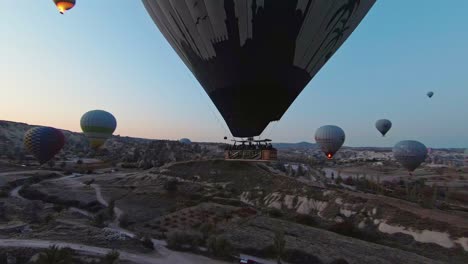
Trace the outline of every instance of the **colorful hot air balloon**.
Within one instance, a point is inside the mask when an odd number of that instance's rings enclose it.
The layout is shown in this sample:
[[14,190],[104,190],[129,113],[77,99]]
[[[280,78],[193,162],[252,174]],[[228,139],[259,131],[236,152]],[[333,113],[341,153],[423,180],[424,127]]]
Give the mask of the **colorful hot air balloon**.
[[418,167],[419,167],[421,163],[425,161],[428,153],[427,149],[425,145],[417,141],[411,140],[405,140],[397,143],[393,148],[393,154],[395,159],[405,168],[411,173]]
[[40,164],[44,164],[53,158],[63,147],[65,142],[65,138],[63,134],[60,130],[50,127],[37,127],[29,129],[25,134],[24,137],[24,145],[28,151],[32,153],[36,158]]
[[143,0],[146,9],[163,35],[201,84],[223,117],[234,137],[248,138],[260,135],[270,122],[279,120],[303,89],[352,33],[373,5],[375,0],[281,0],[255,1],[221,0],[199,1],[148,0]]
[[315,141],[320,145],[321,149],[326,155],[328,159],[332,159],[335,153],[340,149],[343,144],[345,140],[345,133],[340,127],[331,125],[321,126],[316,132],[315,135]]
[[432,97],[434,94],[434,92],[430,91],[427,93],[427,96],[430,98],[432,98]]
[[179,140],[180,143],[189,145],[190,144],[192,143],[190,139],[186,138],[183,138]]
[[82,116],[80,121],[81,127],[84,133],[88,139],[92,148],[96,149],[103,145],[107,139],[111,137],[116,128],[117,124],[115,117],[111,113],[101,110],[93,110],[86,113]]
[[392,126],[392,124],[390,120],[385,119],[381,119],[377,121],[375,125],[378,131],[381,132],[382,136],[385,136],[388,131],[389,131]]
[[74,0],[53,0],[53,1],[55,4],[60,13],[63,14],[67,11],[71,9],[75,6],[76,1]]

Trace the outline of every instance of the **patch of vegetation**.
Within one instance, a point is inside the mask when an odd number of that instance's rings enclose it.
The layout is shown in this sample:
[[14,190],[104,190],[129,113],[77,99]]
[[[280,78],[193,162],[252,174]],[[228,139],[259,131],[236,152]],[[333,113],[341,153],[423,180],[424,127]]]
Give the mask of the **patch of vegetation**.
[[283,217],[284,215],[284,214],[280,209],[274,208],[269,208],[267,211],[267,212],[270,217],[279,218]]
[[142,245],[146,248],[153,250],[155,249],[154,246],[154,245],[150,237],[145,235],[145,236],[142,237],[140,241],[141,241]]
[[300,214],[296,214],[294,218],[294,221],[297,223],[308,226],[315,227],[319,224],[318,222],[313,216],[309,215]]
[[197,232],[189,232],[181,231],[175,230],[177,231],[172,231],[167,234],[167,239],[168,247],[172,249],[179,250],[197,250],[203,239],[201,234]]
[[122,228],[126,228],[132,224],[132,223],[129,219],[127,214],[123,213],[125,214],[122,214],[119,220],[119,224]]
[[120,257],[120,253],[118,251],[114,250],[108,252],[105,256],[102,261],[102,264],[114,264],[118,263],[118,261]]
[[333,225],[328,228],[329,231],[340,234],[346,236],[356,238],[362,240],[371,242],[375,242],[377,240],[377,236],[363,231],[355,227],[352,220],[350,219],[345,219],[345,221]]
[[0,190],[0,198],[7,198],[9,195],[8,191],[4,190]]
[[300,250],[296,249],[287,249],[283,254],[283,260],[291,264],[301,264],[305,263],[310,264],[323,264],[322,260],[316,256],[310,254]]
[[108,213],[108,211],[106,210],[102,210],[94,216],[92,223],[93,225],[97,227],[102,228],[106,226],[106,222],[110,221],[112,218]]
[[208,238],[207,242],[207,246],[209,251],[213,256],[224,259],[231,259],[233,254],[233,247],[231,244],[225,237],[221,236],[212,236]]
[[286,241],[284,235],[284,231],[280,229],[279,229],[275,231],[275,233],[273,243],[273,247],[275,252],[275,256],[277,260],[277,264],[281,264],[283,262],[281,262],[285,249],[286,245]]
[[203,237],[204,241],[205,240],[209,237],[214,233],[216,229],[214,225],[212,223],[206,222],[202,224],[201,224],[198,229],[201,233]]
[[336,259],[329,263],[332,264],[349,264],[349,262],[342,258],[338,258],[340,259]]
[[54,211],[59,213],[63,211],[65,208],[63,205],[58,204],[54,204],[53,207],[53,209]]
[[178,181],[176,179],[172,179],[165,182],[164,187],[165,190],[169,192],[176,192],[178,187]]
[[60,248],[55,245],[53,245],[39,254],[36,264],[64,264],[73,263],[73,256],[74,252],[72,249],[68,248]]

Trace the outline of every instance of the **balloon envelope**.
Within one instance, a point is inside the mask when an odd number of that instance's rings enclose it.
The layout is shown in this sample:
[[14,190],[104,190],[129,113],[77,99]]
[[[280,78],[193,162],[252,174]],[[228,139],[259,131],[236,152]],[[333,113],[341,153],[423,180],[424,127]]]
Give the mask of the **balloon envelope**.
[[393,154],[395,159],[405,168],[410,172],[414,171],[418,167],[419,167],[422,162],[424,162],[427,156],[427,149],[425,145],[417,141],[411,140],[405,140],[397,143],[393,148]]
[[55,4],[60,13],[63,14],[67,11],[71,9],[75,6],[76,2],[75,0],[53,0],[53,1]]
[[427,96],[430,98],[435,94],[431,91],[427,93]]
[[385,119],[381,119],[377,121],[375,125],[378,131],[381,132],[382,136],[385,136],[388,131],[389,131],[392,126],[392,124],[390,120]]
[[164,0],[143,0],[145,7],[161,32],[201,84],[225,120],[234,137],[253,137],[259,135],[271,121],[279,120],[295,99],[309,82],[351,34],[374,4],[376,0],[271,0],[265,1],[221,0],[187,1]]
[[191,144],[191,140],[187,138],[183,138],[179,140],[180,143],[185,144]]
[[321,126],[316,132],[315,135],[315,141],[320,145],[321,149],[326,155],[328,159],[332,159],[335,153],[340,149],[343,144],[345,140],[345,133],[340,127],[331,125]]
[[93,110],[85,113],[81,118],[80,123],[82,130],[88,139],[90,144],[92,148],[98,148],[104,144],[107,139],[111,137],[116,128],[117,124],[115,117],[111,113],[101,110]]
[[60,130],[50,127],[36,127],[29,130],[25,133],[23,141],[26,149],[34,155],[41,165],[42,164],[50,160],[63,148],[65,141],[64,135]]

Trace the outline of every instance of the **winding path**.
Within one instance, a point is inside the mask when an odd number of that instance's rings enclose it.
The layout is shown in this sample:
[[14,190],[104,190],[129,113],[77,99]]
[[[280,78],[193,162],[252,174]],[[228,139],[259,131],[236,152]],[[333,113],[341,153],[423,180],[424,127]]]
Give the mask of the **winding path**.
[[[118,250],[120,254],[120,259],[131,261],[140,264],[164,264],[169,263],[192,264],[226,264],[227,262],[211,259],[204,256],[189,253],[173,251],[165,247],[168,244],[162,240],[151,239],[155,248],[155,252],[148,254],[142,254],[130,253],[126,251]],[[68,247],[79,252],[94,255],[105,255],[112,249],[90,246],[81,244],[58,241],[41,240],[33,239],[0,239],[0,248],[10,247],[33,248],[45,249],[53,245],[60,247]],[[120,217],[123,215],[123,211],[115,206],[114,211],[116,216],[114,221],[109,226],[110,229],[124,234],[133,238],[137,236],[134,233],[119,226]],[[102,195],[100,186],[96,184],[90,184],[95,189],[97,201],[107,207],[108,203]],[[19,193],[23,185],[17,187],[10,192],[10,196],[22,200],[28,200],[23,197]],[[94,215],[90,212],[77,208],[71,207],[68,209],[90,217]],[[45,180],[46,181],[56,181],[69,179],[74,180],[78,175],[75,174],[58,178]],[[75,181],[81,185],[85,184]]]
[[[120,259],[129,261],[140,264],[160,264],[175,263],[186,264],[191,263],[200,264],[204,263],[209,264],[216,264],[225,263],[215,260],[214,260],[201,256],[184,253],[178,253],[179,257],[173,254],[164,256],[157,253],[149,254],[148,255],[131,253],[126,251],[117,250],[120,255]],[[54,245],[61,247],[68,247],[78,252],[94,255],[104,256],[112,250],[108,248],[97,247],[74,243],[63,242],[43,240],[21,239],[0,239],[0,247],[5,248],[12,247],[44,249]]]

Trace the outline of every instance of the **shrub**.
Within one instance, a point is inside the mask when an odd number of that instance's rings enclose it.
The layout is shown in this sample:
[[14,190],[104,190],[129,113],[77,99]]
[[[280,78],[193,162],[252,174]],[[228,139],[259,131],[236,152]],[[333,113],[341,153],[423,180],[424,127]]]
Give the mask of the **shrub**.
[[342,235],[359,239],[371,242],[378,240],[378,236],[374,234],[368,233],[367,233],[356,228],[350,219],[346,219],[345,221],[341,223],[337,223],[328,228],[329,231],[337,233]]
[[102,262],[104,264],[116,264],[120,257],[120,253],[117,251],[115,250],[111,250],[113,251],[108,252],[105,256]]
[[312,264],[321,264],[323,263],[319,258],[315,256],[297,249],[287,249],[284,253],[283,259],[289,263],[294,264],[301,264],[305,263]]
[[175,179],[170,179],[172,180],[168,180],[164,185],[164,189],[170,192],[174,192],[178,190],[177,189],[178,181]]
[[348,262],[344,259],[342,258],[338,258],[340,259],[336,259],[329,263],[332,264],[346,264],[350,263]]
[[217,257],[225,259],[231,259],[232,257],[233,252],[233,248],[231,244],[225,237],[221,236],[212,236],[208,239],[207,244],[207,246],[210,253]]
[[143,236],[143,238],[141,240],[142,245],[146,248],[153,250],[155,249],[154,246],[154,245],[150,237],[148,236]]
[[44,220],[46,223],[49,223],[55,219],[54,215],[52,214],[47,214]]
[[211,223],[210,223],[207,222],[200,225],[199,230],[202,234],[205,241],[215,230],[215,226]]
[[57,264],[68,263],[72,263],[73,252],[74,251],[69,248],[60,248],[55,245],[53,245],[39,254],[36,264]]
[[58,204],[54,204],[53,206],[53,210],[56,212],[60,212],[64,210],[66,208],[62,205]]
[[269,217],[279,218],[283,217],[284,214],[283,213],[280,209],[275,208],[271,208],[267,210]]
[[297,214],[295,217],[295,222],[296,222],[303,225],[311,226],[313,227],[318,225],[317,220],[312,216],[311,215]]
[[105,212],[101,211],[94,216],[93,221],[93,225],[97,227],[101,228],[105,226],[105,222],[110,219],[109,218],[106,214]]
[[168,247],[176,250],[189,249],[196,250],[200,244],[202,240],[202,238],[201,234],[193,232],[173,231],[172,231],[167,234],[167,239]]
[[107,209],[107,213],[110,217],[112,220],[115,216],[115,211],[114,213],[115,205],[115,201],[113,198],[109,203]]
[[4,190],[0,190],[0,198],[5,198],[9,196],[9,193],[8,192]]
[[286,241],[284,235],[284,231],[279,229],[275,231],[275,233],[273,243],[274,251],[275,249],[275,254],[277,261],[277,263],[281,264],[281,260],[285,250],[286,245]]
[[122,214],[119,220],[119,225],[123,228],[127,228],[131,223],[129,219],[127,214],[123,213],[125,214]]

